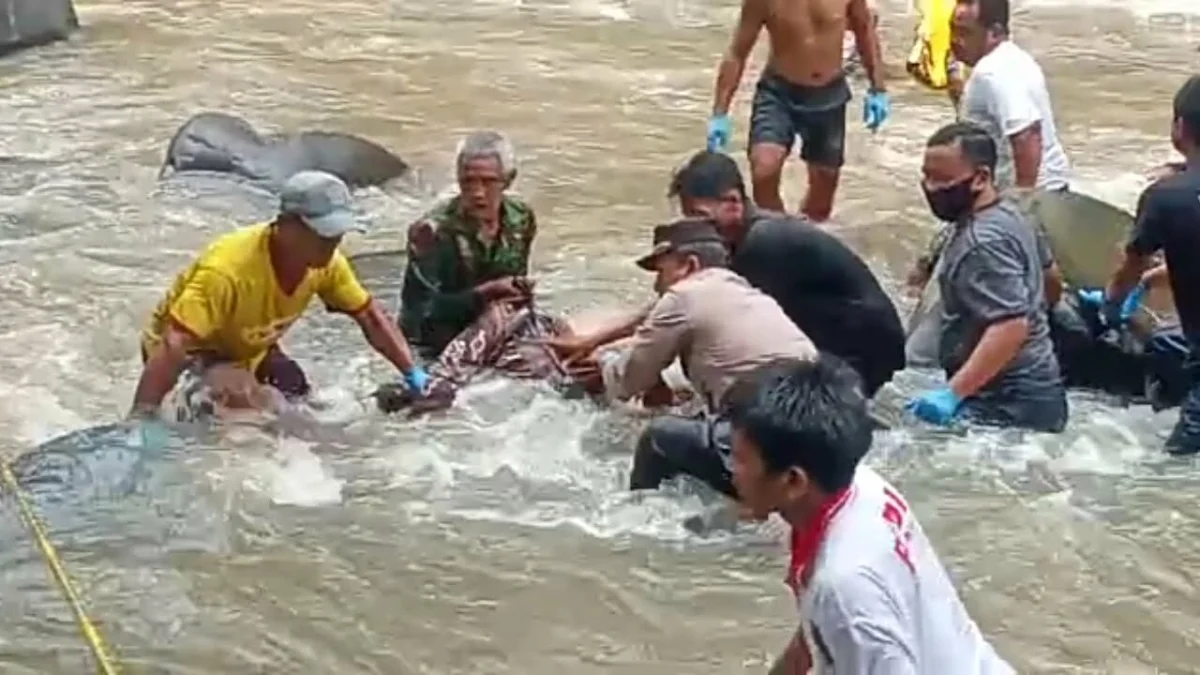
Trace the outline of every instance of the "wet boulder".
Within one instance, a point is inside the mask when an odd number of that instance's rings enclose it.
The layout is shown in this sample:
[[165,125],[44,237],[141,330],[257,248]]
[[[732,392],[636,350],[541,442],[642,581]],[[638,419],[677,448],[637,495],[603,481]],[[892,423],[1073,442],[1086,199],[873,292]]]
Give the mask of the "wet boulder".
[[0,0],[0,55],[66,38],[80,27],[72,0]]

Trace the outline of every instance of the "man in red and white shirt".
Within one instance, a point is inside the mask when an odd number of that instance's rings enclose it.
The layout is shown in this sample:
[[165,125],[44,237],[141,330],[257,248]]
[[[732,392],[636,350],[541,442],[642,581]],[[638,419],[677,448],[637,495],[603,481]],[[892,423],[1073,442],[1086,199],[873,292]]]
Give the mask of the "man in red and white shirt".
[[729,397],[733,432],[732,479],[744,507],[757,519],[778,513],[793,526],[791,564],[787,581],[796,594],[801,616],[801,627],[771,671],[771,675],[805,675],[810,672],[843,675],[1008,675],[1015,672],[990,646],[968,614],[927,538],[900,494],[870,468],[859,465],[872,443],[872,425],[855,371],[832,354],[822,353],[814,362],[776,362],[736,386]]

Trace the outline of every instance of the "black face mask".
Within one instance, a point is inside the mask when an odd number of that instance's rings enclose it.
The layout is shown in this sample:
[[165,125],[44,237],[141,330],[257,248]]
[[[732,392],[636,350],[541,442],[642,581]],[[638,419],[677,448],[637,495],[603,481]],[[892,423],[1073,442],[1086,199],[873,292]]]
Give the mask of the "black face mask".
[[939,219],[946,222],[958,222],[971,214],[977,195],[972,189],[974,175],[956,183],[934,190],[922,186],[928,203],[933,214]]

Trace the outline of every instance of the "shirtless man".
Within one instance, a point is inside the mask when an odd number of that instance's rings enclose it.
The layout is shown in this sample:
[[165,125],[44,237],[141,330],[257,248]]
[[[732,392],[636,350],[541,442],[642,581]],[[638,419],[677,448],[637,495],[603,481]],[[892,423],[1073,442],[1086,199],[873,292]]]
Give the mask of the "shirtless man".
[[855,34],[856,47],[871,85],[864,104],[864,123],[874,131],[889,117],[889,99],[884,88],[880,49],[868,0],[743,0],[740,16],[728,49],[718,67],[712,112],[708,127],[708,149],[721,151],[728,142],[733,124],[728,112],[748,59],[762,29],[766,27],[771,43],[771,55],[755,90],[749,136],[749,153],[755,202],[764,209],[784,211],[779,185],[784,162],[798,135],[801,140],[800,158],[807,164],[808,190],[799,210],[816,223],[827,220],[831,214],[844,154],[845,114],[851,93],[844,74],[842,43],[847,29]]

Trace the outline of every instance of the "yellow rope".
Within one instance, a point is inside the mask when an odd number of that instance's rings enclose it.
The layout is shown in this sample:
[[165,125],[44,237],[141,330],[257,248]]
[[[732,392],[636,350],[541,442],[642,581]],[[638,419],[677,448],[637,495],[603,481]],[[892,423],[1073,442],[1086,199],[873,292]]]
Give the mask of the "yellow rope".
[[43,525],[20,486],[7,461],[0,461],[0,477],[17,502],[21,517],[32,534],[41,553],[46,566],[71,609],[80,632],[96,660],[98,673],[102,675],[117,675],[120,671],[105,640],[85,611],[82,601]]

